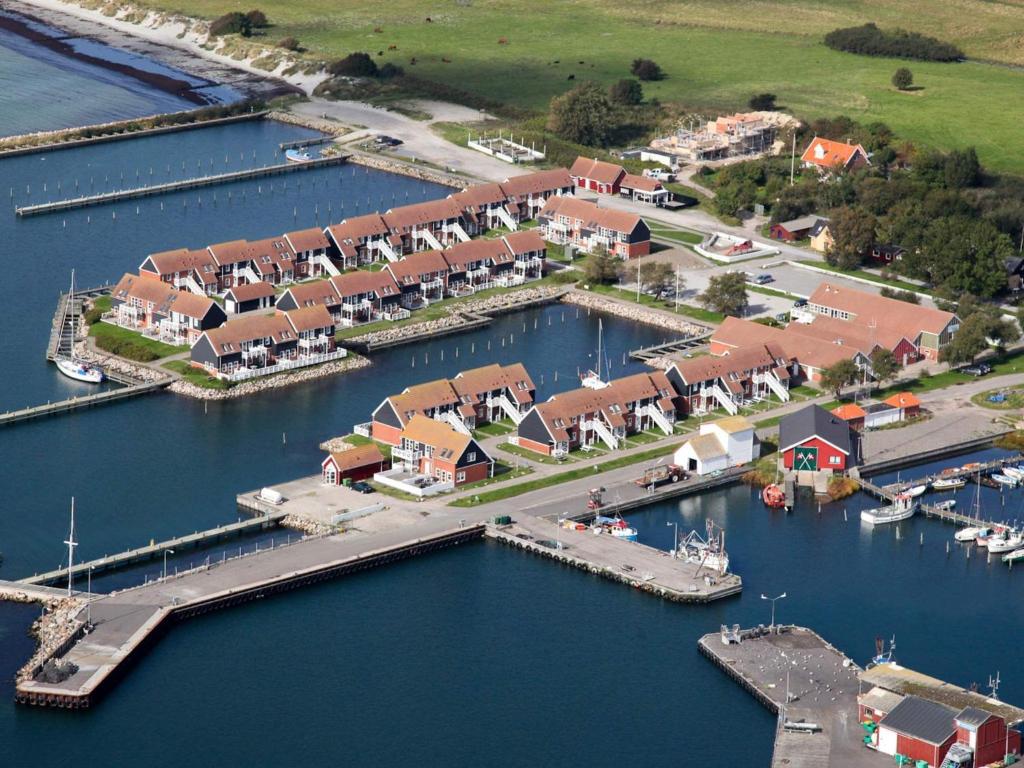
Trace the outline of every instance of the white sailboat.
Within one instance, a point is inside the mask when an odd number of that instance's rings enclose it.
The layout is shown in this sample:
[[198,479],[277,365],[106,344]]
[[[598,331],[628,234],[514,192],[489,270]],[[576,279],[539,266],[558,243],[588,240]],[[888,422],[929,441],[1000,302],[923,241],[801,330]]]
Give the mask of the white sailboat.
[[902,494],[895,497],[892,503],[882,507],[864,510],[860,514],[862,521],[872,525],[886,524],[901,521],[911,517],[916,513],[917,503],[907,494]]
[[68,320],[71,327],[71,337],[66,353],[63,349],[63,340],[60,346],[59,352],[54,361],[60,372],[72,379],[89,383],[101,383],[105,378],[105,374],[101,368],[79,358],[75,355],[74,346],[78,325],[78,321],[75,311],[74,270],[72,270],[70,290],[68,296],[67,312],[70,316]]

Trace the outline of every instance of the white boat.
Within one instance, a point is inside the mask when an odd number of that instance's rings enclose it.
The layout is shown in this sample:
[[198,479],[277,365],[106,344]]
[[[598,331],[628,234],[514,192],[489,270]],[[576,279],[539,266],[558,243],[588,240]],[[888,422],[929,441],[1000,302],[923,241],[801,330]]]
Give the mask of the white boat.
[[860,513],[861,520],[871,525],[887,524],[904,520],[914,516],[918,505],[906,493],[895,497],[892,504],[876,508],[864,510]]
[[1024,560],[1024,548],[1021,548],[1003,555],[1002,560],[1003,562],[1012,563],[1019,561]]
[[928,483],[913,486],[906,490],[905,493],[908,497],[915,498],[924,494],[930,487]]
[[688,549],[686,553],[686,561],[691,564],[702,565],[720,573],[724,573],[728,572],[729,564],[729,558],[727,553],[721,553],[704,549]]
[[935,509],[942,511],[947,511],[951,510],[955,507],[957,503],[955,499],[948,499],[933,505]]
[[959,530],[954,535],[955,541],[968,543],[977,541],[980,536],[987,536],[992,530],[987,527],[970,526]]
[[678,544],[675,556],[689,563],[708,568],[723,575],[729,571],[729,557],[725,547],[725,532],[711,520],[706,519],[706,539],[695,530],[686,535]]
[[1024,481],[1024,470],[1017,466],[1006,466],[1002,468],[1002,473],[1014,479],[1019,483]]
[[993,481],[1008,487],[1016,487],[1018,484],[1018,480],[1005,474],[999,473],[992,473],[990,476]]
[[956,490],[965,487],[967,482],[965,478],[941,478],[932,482],[932,489],[936,491],[951,490]]
[[1010,552],[1024,547],[1024,536],[1015,532],[1007,532],[1002,535],[994,536],[989,537],[987,544],[989,552],[995,554]]
[[59,371],[70,378],[89,383],[100,383],[106,378],[102,369],[77,357],[74,352],[75,336],[77,332],[78,324],[75,309],[74,271],[72,270],[70,290],[68,296],[68,319],[71,329],[71,339],[66,351],[62,348],[54,359]]
[[315,158],[304,148],[296,148],[286,150],[285,155],[287,162],[298,163],[302,163],[311,161]]

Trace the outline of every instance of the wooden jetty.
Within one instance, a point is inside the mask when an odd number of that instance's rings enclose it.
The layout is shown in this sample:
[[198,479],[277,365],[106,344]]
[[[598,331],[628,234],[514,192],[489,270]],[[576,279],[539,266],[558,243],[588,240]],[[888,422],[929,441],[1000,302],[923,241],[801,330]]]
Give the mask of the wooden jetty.
[[284,150],[302,147],[315,146],[334,142],[339,137],[332,135],[315,137],[308,139],[301,139],[279,142],[279,149]]
[[17,215],[25,217],[149,196],[162,194],[287,173],[304,170],[311,170],[346,163],[349,155],[337,155],[329,157],[319,158],[299,163],[285,163],[153,185],[21,207],[15,209]]
[[679,339],[630,351],[629,357],[637,360],[645,361],[669,355],[696,351],[707,344],[712,333],[708,332],[697,336],[692,336]]
[[260,552],[201,566],[191,571],[90,600],[92,631],[85,632],[84,612],[78,613],[78,625],[52,657],[72,665],[73,672],[61,682],[50,683],[37,679],[41,664],[31,670],[32,676],[17,683],[15,697],[18,703],[73,709],[88,708],[124,671],[128,662],[156,640],[173,621],[260,599],[275,594],[482,538],[483,524],[452,526],[452,520],[427,520],[406,528],[369,534],[350,533],[307,538]]
[[[88,561],[75,564],[72,569],[61,568],[18,580],[17,584],[29,586],[41,586],[67,582],[69,573],[75,578],[86,575],[90,570],[96,574],[161,557],[165,551],[172,550],[177,552],[187,549],[198,548],[214,542],[273,527],[279,526],[288,513],[281,511],[271,511],[250,518],[181,536]],[[301,534],[295,533],[294,538],[301,538]]]
[[142,382],[107,390],[97,393],[29,407],[0,414],[0,426],[7,425],[43,417],[65,413],[127,399],[143,394],[152,393],[164,388],[175,380],[171,376],[147,382]]
[[832,765],[851,767],[884,765],[881,756],[863,746],[857,721],[857,700],[860,668],[841,652],[810,629],[793,626],[761,627],[745,631],[734,625],[703,636],[698,642],[698,650],[778,717],[771,765],[775,768],[816,768]]

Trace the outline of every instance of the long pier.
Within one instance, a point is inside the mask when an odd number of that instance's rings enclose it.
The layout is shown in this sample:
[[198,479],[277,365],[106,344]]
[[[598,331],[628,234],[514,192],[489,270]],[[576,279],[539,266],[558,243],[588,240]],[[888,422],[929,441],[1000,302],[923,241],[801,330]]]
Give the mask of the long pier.
[[107,390],[97,393],[29,407],[0,414],[0,427],[16,423],[110,403],[157,391],[164,388],[174,381],[174,377],[166,377],[151,381],[138,383]]
[[305,170],[309,170],[346,163],[349,155],[337,155],[329,157],[319,158],[299,163],[285,163],[159,184],[21,207],[15,209],[17,215],[24,217],[49,213],[168,193]]
[[17,584],[29,586],[43,586],[67,582],[69,575],[73,578],[92,572],[97,574],[160,557],[167,550],[179,551],[191,548],[198,548],[217,541],[280,525],[287,513],[280,511],[270,511],[254,517],[181,536],[88,561],[75,564],[71,569],[61,568],[18,580]]
[[642,361],[646,361],[663,356],[688,352],[692,352],[706,345],[711,334],[710,332],[697,336],[687,337],[629,351],[630,358]]

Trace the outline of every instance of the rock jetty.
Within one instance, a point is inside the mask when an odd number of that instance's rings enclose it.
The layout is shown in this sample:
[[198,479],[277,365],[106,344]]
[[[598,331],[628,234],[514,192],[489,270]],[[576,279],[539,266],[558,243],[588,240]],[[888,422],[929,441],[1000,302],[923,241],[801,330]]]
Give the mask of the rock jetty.
[[174,381],[168,388],[170,392],[203,400],[224,400],[247,396],[300,383],[314,380],[365,367],[371,364],[369,360],[363,357],[350,354],[347,358],[296,370],[242,382],[228,389],[211,389],[199,386],[183,380]]
[[563,302],[573,304],[638,322],[656,326],[677,332],[682,335],[693,336],[703,335],[709,331],[708,327],[679,316],[649,308],[629,302],[616,301],[605,296],[577,289],[566,293],[562,298]]

